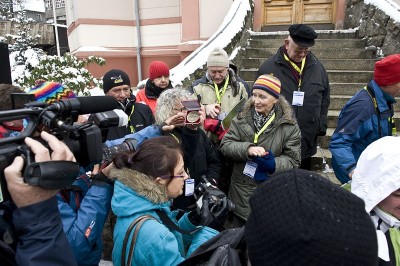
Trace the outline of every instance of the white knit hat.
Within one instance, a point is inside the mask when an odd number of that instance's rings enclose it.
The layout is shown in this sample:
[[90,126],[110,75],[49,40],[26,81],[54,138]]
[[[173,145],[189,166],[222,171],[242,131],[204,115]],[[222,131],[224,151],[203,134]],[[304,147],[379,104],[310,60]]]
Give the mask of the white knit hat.
[[207,67],[213,66],[224,67],[229,67],[229,60],[226,51],[219,47],[217,47],[213,49],[209,55],[207,61]]
[[362,152],[352,177],[351,186],[351,192],[364,200],[366,211],[369,212],[378,204],[392,193],[400,188],[400,137],[387,136],[377,140],[371,144]]

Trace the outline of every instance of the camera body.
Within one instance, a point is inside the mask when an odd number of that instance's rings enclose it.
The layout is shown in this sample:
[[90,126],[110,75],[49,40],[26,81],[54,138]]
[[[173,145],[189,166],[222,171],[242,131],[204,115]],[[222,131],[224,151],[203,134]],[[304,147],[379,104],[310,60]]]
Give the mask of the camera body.
[[[103,157],[102,144],[102,137],[100,128],[90,123],[78,125],[73,123],[78,114],[74,110],[61,112],[51,110],[49,105],[44,103],[33,102],[26,104],[25,108],[12,110],[0,111],[0,122],[24,119],[29,123],[19,135],[5,138],[0,138],[0,202],[11,200],[4,177],[4,169],[11,164],[16,156],[21,156],[25,157],[25,165],[23,175],[25,181],[29,184],[47,189],[57,189],[65,187],[71,184],[79,174],[79,165],[86,167],[101,162]],[[62,161],[54,161],[44,167],[44,163],[35,163],[29,149],[24,143],[25,137],[31,137],[41,141],[37,136],[40,129],[44,129],[55,136],[66,144],[73,153],[78,163]]]
[[235,209],[235,205],[228,199],[224,192],[223,192],[213,185],[207,180],[205,176],[201,176],[202,179],[196,188],[194,193],[196,200],[196,205],[199,212],[203,206],[203,202],[207,202],[209,211],[212,213],[217,213],[225,210],[232,211]]
[[201,121],[200,116],[201,118],[200,112],[199,112],[201,107],[198,101],[196,100],[183,100],[185,101],[181,101],[182,105],[184,106],[187,111],[185,120],[185,124],[199,124]]

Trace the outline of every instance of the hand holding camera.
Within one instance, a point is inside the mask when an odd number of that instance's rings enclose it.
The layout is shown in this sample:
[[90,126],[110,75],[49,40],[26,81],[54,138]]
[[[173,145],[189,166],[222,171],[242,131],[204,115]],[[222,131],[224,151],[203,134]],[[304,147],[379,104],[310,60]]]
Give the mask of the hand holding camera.
[[[7,186],[13,200],[17,207],[22,207],[40,202],[48,199],[55,195],[58,190],[45,189],[38,187],[32,186],[24,182],[22,175],[22,170],[24,166],[24,159],[20,156],[16,156],[13,163],[4,170],[5,177],[7,182]],[[41,136],[48,144],[52,151],[51,154],[48,149],[39,142],[28,137],[25,140],[26,145],[31,149],[35,156],[35,161],[38,163],[42,162],[59,160],[60,161],[71,161],[75,162],[75,158],[73,154],[65,144],[57,139],[55,136],[45,132],[41,132]]]

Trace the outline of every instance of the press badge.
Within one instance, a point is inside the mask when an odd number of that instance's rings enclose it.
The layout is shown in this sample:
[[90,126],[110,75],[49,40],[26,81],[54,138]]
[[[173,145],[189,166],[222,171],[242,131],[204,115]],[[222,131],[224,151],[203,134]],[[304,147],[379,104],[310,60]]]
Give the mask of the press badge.
[[194,179],[189,179],[185,180],[185,196],[190,196],[194,194]]
[[293,95],[292,105],[297,106],[303,106],[304,98],[304,94],[306,94],[302,91],[295,91],[294,90]]
[[245,166],[244,171],[243,169],[243,174],[252,178],[254,177],[258,164],[252,161],[248,161]]
[[219,121],[220,120],[221,121],[228,115],[224,112],[221,113],[217,115],[219,116],[217,117]]

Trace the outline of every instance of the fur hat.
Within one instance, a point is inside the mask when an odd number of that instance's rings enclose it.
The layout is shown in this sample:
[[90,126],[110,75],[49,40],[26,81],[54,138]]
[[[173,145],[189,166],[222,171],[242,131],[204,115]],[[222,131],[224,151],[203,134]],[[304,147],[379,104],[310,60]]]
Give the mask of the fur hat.
[[279,98],[280,93],[281,89],[281,83],[279,79],[271,75],[265,74],[258,77],[258,78],[253,85],[253,90],[256,89],[264,90],[265,91],[276,98]]
[[149,79],[152,80],[163,76],[168,77],[169,77],[170,73],[169,72],[169,68],[167,64],[161,61],[154,61],[150,64],[149,69]]
[[58,101],[62,99],[75,98],[76,96],[74,92],[70,89],[59,83],[55,82],[44,82],[37,85],[29,90],[28,93],[36,95],[35,96],[36,101],[40,102],[44,102],[50,104],[54,102]]
[[103,77],[103,90],[106,95],[109,90],[110,90],[115,87],[123,85],[126,85],[130,86],[130,81],[129,77],[124,71],[117,69],[112,69],[105,73]]
[[314,29],[304,24],[294,24],[290,26],[288,30],[291,37],[296,44],[303,47],[310,47],[314,45],[315,44],[315,40],[318,36]]
[[377,265],[378,259],[378,253],[377,238],[374,226],[369,216],[365,211],[363,201],[353,194],[312,172],[298,169],[279,172],[257,188],[250,200],[251,213],[245,226],[245,237],[247,244],[249,258],[252,266],[264,265]]
[[400,54],[395,54],[386,57],[379,61],[375,63],[374,72],[374,79],[376,83],[380,86],[386,86],[394,84],[400,82]]
[[222,67],[229,67],[229,61],[228,56],[225,50],[219,47],[217,47],[213,49],[209,55],[207,61],[207,67],[213,66]]

